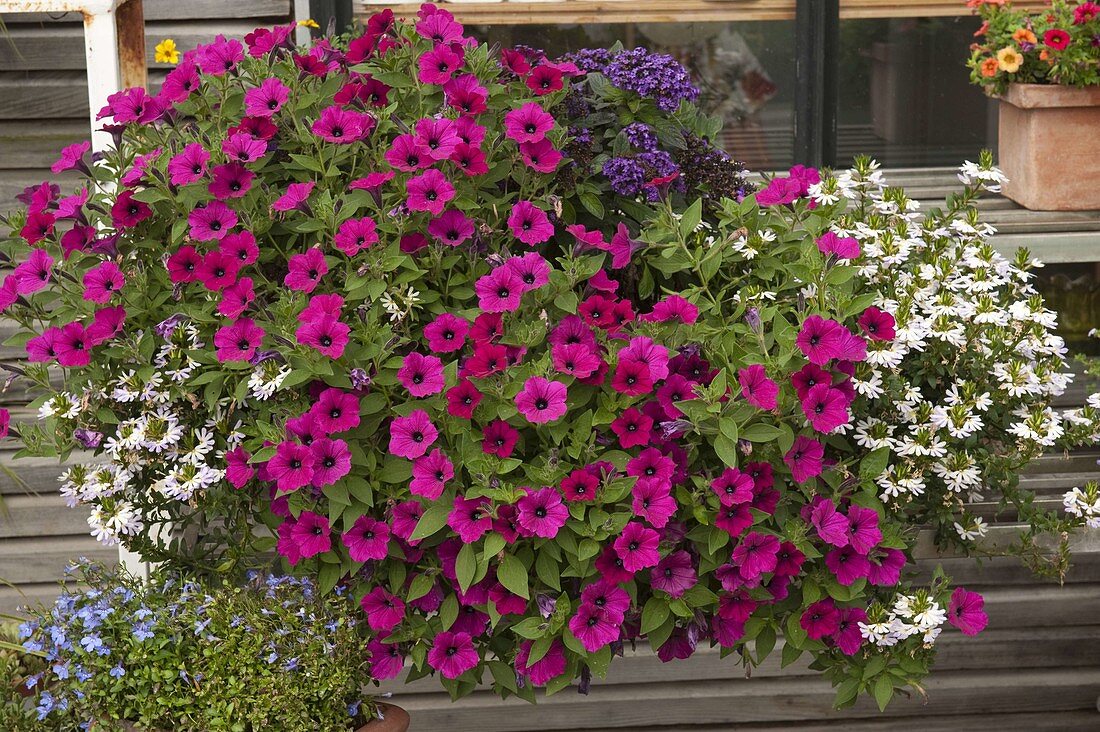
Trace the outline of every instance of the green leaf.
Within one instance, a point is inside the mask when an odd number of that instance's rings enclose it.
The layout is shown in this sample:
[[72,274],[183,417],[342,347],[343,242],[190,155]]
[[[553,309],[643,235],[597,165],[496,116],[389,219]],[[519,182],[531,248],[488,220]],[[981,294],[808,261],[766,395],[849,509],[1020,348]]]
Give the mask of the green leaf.
[[867,454],[860,463],[859,471],[861,479],[867,480],[871,480],[881,475],[886,468],[890,457],[890,451],[889,447],[880,447]]
[[682,215],[679,228],[681,236],[685,238],[694,231],[701,221],[702,217],[702,199],[700,198],[695,200]]
[[642,613],[641,630],[642,634],[647,634],[659,628],[668,618],[670,614],[670,608],[668,603],[664,599],[656,597],[651,597],[646,603]]
[[434,583],[433,578],[427,574],[422,573],[414,577],[404,599],[407,602],[411,602],[424,596],[430,591]]
[[429,507],[421,517],[411,535],[410,536],[410,542],[428,537],[445,526],[450,512],[450,508],[444,505],[437,504]]
[[756,423],[745,428],[741,432],[741,438],[754,442],[766,442],[776,440],[782,433],[781,429],[773,425],[765,423]]
[[322,563],[318,575],[318,583],[321,594],[326,594],[332,591],[342,575],[340,564],[326,563]]
[[755,640],[756,661],[758,665],[764,661],[774,648],[777,638],[775,630],[770,625],[762,628]]
[[456,558],[455,570],[460,588],[465,593],[472,584],[477,570],[477,559],[476,552],[472,544],[464,544],[460,550]]
[[720,434],[715,437],[714,446],[715,452],[727,467],[737,467],[738,463],[737,444],[723,434]]
[[800,648],[788,643],[783,646],[781,657],[781,667],[786,667],[798,659],[802,654],[803,652]]
[[497,578],[507,590],[525,599],[530,599],[528,584],[529,580],[527,568],[522,561],[513,555],[505,554],[501,559],[497,572]]
[[588,212],[598,219],[603,219],[605,214],[605,209],[598,196],[588,192],[584,192],[579,195],[581,203]]
[[893,679],[887,674],[883,674],[876,679],[873,689],[873,695],[879,707],[880,711],[884,711],[887,706],[893,697],[894,691]]

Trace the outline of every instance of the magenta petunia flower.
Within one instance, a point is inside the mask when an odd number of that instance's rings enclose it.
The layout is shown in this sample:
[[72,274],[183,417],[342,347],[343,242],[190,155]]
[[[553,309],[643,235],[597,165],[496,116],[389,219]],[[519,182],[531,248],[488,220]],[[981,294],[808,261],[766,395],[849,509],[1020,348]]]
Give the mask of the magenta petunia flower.
[[813,526],[821,540],[835,547],[842,547],[847,545],[849,540],[849,523],[847,518],[836,510],[836,506],[832,500],[818,495],[809,506],[809,523]]
[[367,618],[368,626],[373,630],[379,633],[380,637],[384,637],[394,630],[401,623],[404,618],[406,607],[405,602],[382,587],[376,587],[361,599],[360,605]]
[[817,640],[834,635],[840,628],[841,614],[831,598],[826,598],[810,605],[803,613],[800,619],[800,624],[810,639]]
[[306,182],[289,184],[286,192],[272,203],[271,208],[276,211],[285,212],[296,210],[309,213],[308,199],[315,185],[313,181]]
[[304,511],[298,516],[298,520],[290,531],[290,538],[294,539],[298,546],[298,553],[304,560],[322,554],[332,549],[332,538],[329,534],[329,522],[328,518],[310,511]]
[[98,308],[93,315],[93,320],[87,329],[87,336],[90,345],[95,346],[114,338],[121,333],[126,317],[126,310],[122,305],[112,307]]
[[529,492],[517,502],[518,513],[517,518],[519,526],[524,535],[553,539],[569,518],[569,512],[557,490],[553,486]]
[[984,598],[980,594],[968,591],[961,587],[957,587],[952,594],[948,609],[947,618],[950,623],[959,629],[963,634],[971,636],[979,634],[988,624],[988,616],[984,611]]
[[228,136],[222,143],[222,151],[229,161],[246,164],[258,161],[266,155],[268,148],[268,142],[262,139],[258,139],[248,132],[237,132]]
[[519,147],[521,158],[526,166],[541,173],[551,173],[556,170],[564,156],[553,144],[549,139],[545,138],[536,142],[526,142],[520,143]]
[[554,367],[558,372],[582,378],[586,378],[597,372],[603,363],[599,356],[591,350],[588,346],[579,344],[552,346],[551,355]]
[[534,424],[541,424],[554,421],[564,416],[567,410],[567,389],[565,385],[556,381],[550,381],[541,377],[530,377],[524,384],[523,388],[515,397],[515,404],[520,413],[530,422]]
[[906,562],[905,554],[900,550],[892,548],[884,548],[880,547],[871,551],[868,556],[869,563],[868,582],[876,586],[891,587],[897,585],[900,579],[901,571]]
[[658,548],[660,537],[657,531],[647,527],[639,522],[633,521],[628,523],[613,544],[616,553],[622,560],[624,569],[629,572],[634,572],[657,565],[660,559]]
[[440,673],[443,678],[454,679],[476,667],[480,661],[478,653],[473,644],[470,634],[462,632],[454,632],[444,631],[435,636],[432,646],[427,655],[428,664]]
[[474,235],[474,222],[462,212],[456,209],[448,209],[440,216],[432,220],[428,226],[428,233],[438,241],[449,246],[459,246]]
[[820,442],[799,434],[795,439],[790,450],[784,456],[784,460],[794,479],[798,483],[802,483],[821,474],[823,466],[824,449]]
[[519,438],[519,432],[505,421],[497,419],[491,422],[483,429],[482,451],[488,454],[492,454],[503,459],[510,457]]
[[799,198],[802,193],[802,184],[794,178],[773,178],[765,188],[756,193],[756,202],[761,206],[765,207],[790,204]]
[[779,388],[774,381],[767,377],[765,367],[759,364],[755,364],[738,370],[738,378],[742,391],[742,395],[748,403],[761,410],[772,410],[777,408],[777,399]]
[[467,379],[461,379],[458,384],[447,391],[445,396],[447,401],[447,412],[452,416],[464,419],[471,419],[475,410],[483,397],[482,393]]
[[212,43],[198,46],[194,53],[201,71],[205,74],[213,76],[221,76],[233,70],[244,58],[244,46],[238,39],[228,39],[219,34]]
[[205,254],[195,273],[197,279],[206,289],[215,292],[220,292],[235,283],[241,266],[238,259],[219,250],[213,250]]
[[584,587],[581,593],[581,603],[599,608],[615,623],[621,623],[631,605],[631,598],[628,592],[617,585],[611,578],[603,577],[602,578]]
[[352,257],[362,250],[368,249],[380,240],[376,228],[376,222],[371,217],[362,217],[345,221],[340,226],[334,238],[334,245],[347,256]]
[[290,257],[288,265],[288,271],[283,280],[283,284],[291,289],[308,293],[312,292],[318,284],[322,276],[328,272],[328,267],[324,255],[318,247],[312,247],[304,253],[296,254]]
[[650,574],[651,586],[655,589],[662,590],[673,597],[680,597],[689,589],[697,583],[697,574],[690,555],[685,550],[678,550],[665,557],[652,569]]
[[438,217],[443,211],[447,203],[455,198],[455,188],[440,171],[432,168],[419,175],[409,179],[406,185],[407,197],[406,204],[411,211],[427,211]]
[[838,649],[846,655],[851,656],[859,652],[864,640],[859,623],[867,621],[868,617],[863,609],[856,607],[839,609],[839,617],[838,628],[832,635]]
[[424,512],[424,508],[417,500],[409,500],[395,504],[390,510],[391,531],[393,535],[413,545],[418,544],[420,540],[410,541],[411,535]]
[[621,269],[630,264],[633,254],[645,246],[644,242],[630,238],[628,227],[620,222],[617,226],[611,241],[608,246],[608,250],[612,257],[612,269]]
[[328,434],[320,425],[312,412],[306,412],[298,416],[287,419],[285,423],[286,437],[307,446],[311,446],[314,441],[326,438]]
[[344,303],[343,297],[334,293],[313,295],[306,306],[297,316],[298,321],[304,323],[327,317],[340,317]]
[[442,313],[424,328],[424,336],[431,351],[441,353],[447,353],[461,350],[470,326],[468,321],[451,313]]
[[511,268],[504,266],[498,266],[488,274],[481,277],[475,282],[475,291],[479,298],[478,305],[483,311],[491,313],[512,312],[518,309],[525,289],[521,277]]
[[350,327],[334,316],[325,315],[303,323],[295,332],[296,339],[300,344],[309,346],[332,359],[337,359],[341,357],[349,341]]
[[648,444],[651,438],[654,420],[634,407],[630,407],[623,411],[621,415],[611,423],[611,428],[618,438],[620,446],[626,449]]
[[61,327],[54,337],[52,345],[59,365],[66,367],[79,367],[86,366],[90,363],[91,349],[93,345],[92,338],[84,325],[78,322],[71,322]]
[[596,652],[619,638],[621,621],[603,609],[591,604],[581,604],[577,611],[571,618],[569,622],[569,629],[581,643],[585,650],[591,653]]
[[367,136],[376,124],[374,118],[368,114],[344,109],[336,104],[322,110],[319,118],[313,122],[310,129],[316,135],[329,143],[338,144],[348,144],[356,142]]
[[351,469],[351,454],[347,443],[341,439],[321,438],[311,443],[310,449],[314,456],[314,471],[311,482],[314,487],[319,488],[334,484],[349,473]]
[[423,456],[436,440],[438,436],[438,431],[430,419],[428,413],[423,410],[415,410],[405,417],[395,417],[390,424],[390,439],[388,448],[390,453],[404,458],[413,459]]
[[444,389],[445,383],[442,361],[438,357],[430,355],[426,356],[414,351],[405,356],[402,367],[398,371],[397,378],[413,397],[424,397],[440,393]]
[[618,363],[612,378],[612,387],[618,392],[630,396],[639,396],[651,392],[653,388],[653,382],[649,365],[642,361],[627,359]]
[[455,472],[453,463],[441,449],[435,449],[430,453],[415,460],[412,469],[412,480],[410,484],[410,492],[415,495],[435,500],[441,495],[447,482],[454,478]]
[[[112,224],[114,228],[119,229],[131,228],[152,216],[153,212],[149,205],[142,201],[136,199],[134,191],[126,190],[119,194],[111,208]],[[236,223],[236,215],[232,213],[232,222],[226,228],[230,227]],[[194,233],[194,226],[192,223],[192,238],[197,238]],[[208,239],[199,239],[204,241],[214,237],[208,237]]]
[[657,391],[658,403],[662,409],[665,417],[669,420],[678,419],[684,415],[677,405],[682,402],[693,400],[697,398],[694,389],[694,383],[679,374],[671,374]]
[[239,446],[225,453],[226,468],[225,473],[227,481],[234,487],[239,489],[244,487],[255,476],[256,471],[249,463],[251,455]]
[[543,62],[531,70],[524,83],[533,91],[536,96],[542,96],[563,89],[564,66]]
[[805,319],[796,340],[796,344],[808,360],[815,365],[823,365],[840,356],[845,340],[846,329],[834,320],[827,320],[815,314]]
[[567,661],[563,644],[560,640],[556,639],[551,642],[550,647],[540,659],[528,665],[533,641],[527,640],[521,643],[515,659],[515,670],[518,675],[525,676],[535,686],[543,686],[551,680],[565,673]]
[[565,498],[569,501],[594,502],[599,485],[599,477],[584,469],[578,469],[571,472],[561,480],[560,487]]
[[125,283],[125,277],[115,262],[105,261],[86,272],[83,278],[84,291],[83,299],[97,303],[106,303],[115,295],[120,292]]
[[263,117],[270,117],[277,113],[289,99],[290,89],[277,78],[272,77],[262,81],[259,86],[248,90],[244,96],[245,113],[250,116]]
[[215,335],[214,342],[216,349],[216,355],[219,362],[244,361],[250,360],[261,343],[265,334],[264,330],[249,318],[241,318],[230,325],[221,327]]
[[467,499],[456,495],[452,509],[447,518],[447,524],[459,537],[463,543],[470,544],[476,541],[492,528],[492,517],[485,499]]
[[832,376],[829,371],[824,370],[819,367],[812,364],[806,364],[803,368],[791,375],[791,382],[795,389],[797,395],[800,400],[806,399],[811,389],[819,384],[823,384],[828,385],[832,384]]
[[632,338],[626,346],[619,350],[618,357],[620,361],[629,360],[644,362],[648,366],[650,373],[650,379],[655,382],[662,379],[666,379],[669,375],[669,351],[667,347],[656,343],[648,337],[641,336]]
[[438,118],[427,117],[417,121],[414,128],[417,140],[429,151],[429,155],[434,161],[448,160],[455,148],[461,141],[456,132],[454,121],[446,117]]
[[197,241],[209,241],[222,239],[238,222],[237,214],[222,202],[216,200],[208,202],[204,207],[194,209],[188,216],[188,221],[190,228],[190,237]]
[[88,140],[69,145],[63,148],[57,161],[52,164],[51,169],[51,173],[58,174],[71,170],[78,170],[82,172],[86,175],[90,173],[86,163],[84,161],[84,156],[90,150],[91,144]]
[[848,510],[847,515],[848,525],[847,530],[848,544],[857,552],[861,554],[867,554],[876,547],[883,537],[882,533],[879,527],[879,515],[873,508],[866,508],[856,505],[851,505]]
[[333,434],[353,429],[360,424],[360,403],[358,395],[336,388],[328,388],[321,392],[308,412],[325,435]]
[[380,681],[392,679],[399,676],[404,666],[404,658],[401,654],[399,644],[387,644],[375,638],[368,642],[367,649],[370,656],[370,673],[371,677]]
[[849,399],[840,389],[824,384],[818,384],[810,389],[806,397],[801,400],[801,407],[806,418],[810,425],[819,432],[828,433],[850,422],[851,417],[848,411]]
[[223,290],[217,309],[219,314],[231,319],[238,319],[255,299],[254,282],[251,278],[245,277]]
[[855,238],[838,236],[835,232],[829,231],[816,240],[817,247],[821,253],[827,256],[834,255],[839,259],[849,260],[858,258],[860,254],[859,242]]
[[268,462],[266,468],[268,473],[280,492],[290,492],[310,484],[313,476],[316,457],[308,446],[289,441],[284,441],[277,446],[275,455]]
[[522,242],[532,246],[548,241],[554,235],[554,228],[545,211],[539,208],[529,201],[521,200],[513,205],[507,222],[513,235]]
[[429,167],[433,161],[430,152],[420,139],[410,133],[396,136],[383,158],[394,168],[406,172],[410,172]]
[[244,197],[252,187],[252,182],[255,176],[255,172],[238,163],[230,163],[216,166],[212,172],[212,179],[208,186],[208,192],[220,201]]
[[718,497],[722,505],[728,506],[751,502],[753,495],[753,482],[752,477],[735,468],[726,468],[719,477],[712,481],[711,487]]
[[552,269],[548,262],[540,255],[534,252],[530,252],[521,256],[510,257],[504,264],[515,271],[519,276],[523,283],[525,290],[529,291],[538,289],[548,284]]
[[849,586],[859,579],[867,578],[869,571],[869,562],[866,556],[856,551],[851,545],[832,550],[826,554],[825,563],[828,569],[833,573],[840,585]]
[[756,532],[750,532],[741,539],[733,550],[731,558],[732,563],[739,568],[740,575],[749,581],[774,570],[778,561],[777,556],[779,549],[780,543],[777,537]]
[[420,57],[418,63],[419,71],[418,78],[421,83],[426,84],[443,85],[450,81],[455,72],[462,66],[465,57],[460,48],[453,45],[438,45],[431,51],[427,52]]
[[487,110],[488,89],[482,85],[476,76],[472,74],[463,74],[454,77],[444,85],[444,96],[446,104],[464,115],[479,115]]
[[382,560],[387,556],[390,533],[390,528],[385,522],[377,520],[364,514],[356,520],[350,530],[341,535],[342,540],[347,549],[351,559],[358,562],[364,562],[370,560]]
[[[640,320],[647,322],[670,322],[674,321],[686,324],[692,324],[697,321],[699,314],[699,308],[679,295],[670,295],[657,302],[650,313],[640,316]],[[607,275],[601,270],[599,274]]]
[[893,341],[896,336],[895,328],[896,324],[895,319],[890,313],[873,306],[866,309],[860,316],[857,322],[861,329],[870,339],[880,341]]
[[57,358],[57,343],[62,329],[56,327],[47,329],[39,335],[31,338],[25,345],[25,350],[29,361],[33,363],[49,363]]
[[179,153],[171,158],[167,167],[171,183],[177,186],[187,185],[200,179],[207,173],[207,165],[211,157],[210,153],[200,143],[190,143]]
[[520,107],[510,111],[504,116],[504,126],[506,136],[518,143],[538,142],[544,139],[546,135],[554,126],[554,118],[544,110],[542,106],[535,102],[528,102]]
[[461,141],[453,150],[449,159],[468,177],[474,177],[486,174],[489,170],[485,153],[478,147]]

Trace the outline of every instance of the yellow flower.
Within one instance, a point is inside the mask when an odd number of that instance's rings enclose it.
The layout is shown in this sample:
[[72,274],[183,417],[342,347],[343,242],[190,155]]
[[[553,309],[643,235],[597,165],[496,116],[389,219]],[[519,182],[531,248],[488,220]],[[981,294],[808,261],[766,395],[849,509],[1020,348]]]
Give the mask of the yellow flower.
[[320,29],[318,23],[312,19],[298,20],[297,23],[300,26],[316,29]]
[[1008,73],[1014,73],[1019,69],[1023,61],[1023,57],[1013,46],[1008,46],[999,50],[996,55],[999,68]]
[[159,63],[178,64],[180,55],[174,40],[169,38],[162,41],[155,46],[155,61]]

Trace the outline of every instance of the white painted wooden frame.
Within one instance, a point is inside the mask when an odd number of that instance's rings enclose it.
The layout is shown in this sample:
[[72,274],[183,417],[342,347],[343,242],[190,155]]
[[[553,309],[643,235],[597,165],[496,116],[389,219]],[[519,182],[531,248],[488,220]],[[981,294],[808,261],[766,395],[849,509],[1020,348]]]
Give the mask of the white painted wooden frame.
[[[107,103],[108,97],[124,88],[146,85],[146,64],[142,0],[0,0],[0,14],[33,13],[79,13],[83,19],[88,82],[88,93],[91,143],[94,151],[105,151],[112,140],[110,135],[99,130],[101,123],[95,117]],[[119,562],[136,577],[148,578],[150,566],[141,556],[119,545]]]

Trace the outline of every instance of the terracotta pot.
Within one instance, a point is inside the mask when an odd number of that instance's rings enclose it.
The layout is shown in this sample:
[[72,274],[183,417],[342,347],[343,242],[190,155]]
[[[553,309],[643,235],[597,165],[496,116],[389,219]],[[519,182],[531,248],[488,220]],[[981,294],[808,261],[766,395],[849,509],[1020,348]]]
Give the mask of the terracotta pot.
[[1100,188],[1095,177],[1100,164],[1100,145],[1096,145],[1096,136],[1100,128],[1100,87],[1074,88],[1055,85],[1011,84],[999,104],[999,165],[1009,179],[1003,187],[1003,194],[1031,210],[1100,210]]
[[407,732],[410,726],[410,716],[404,709],[390,704],[380,703],[377,705],[385,718],[381,720],[376,719],[359,728],[356,732]]

